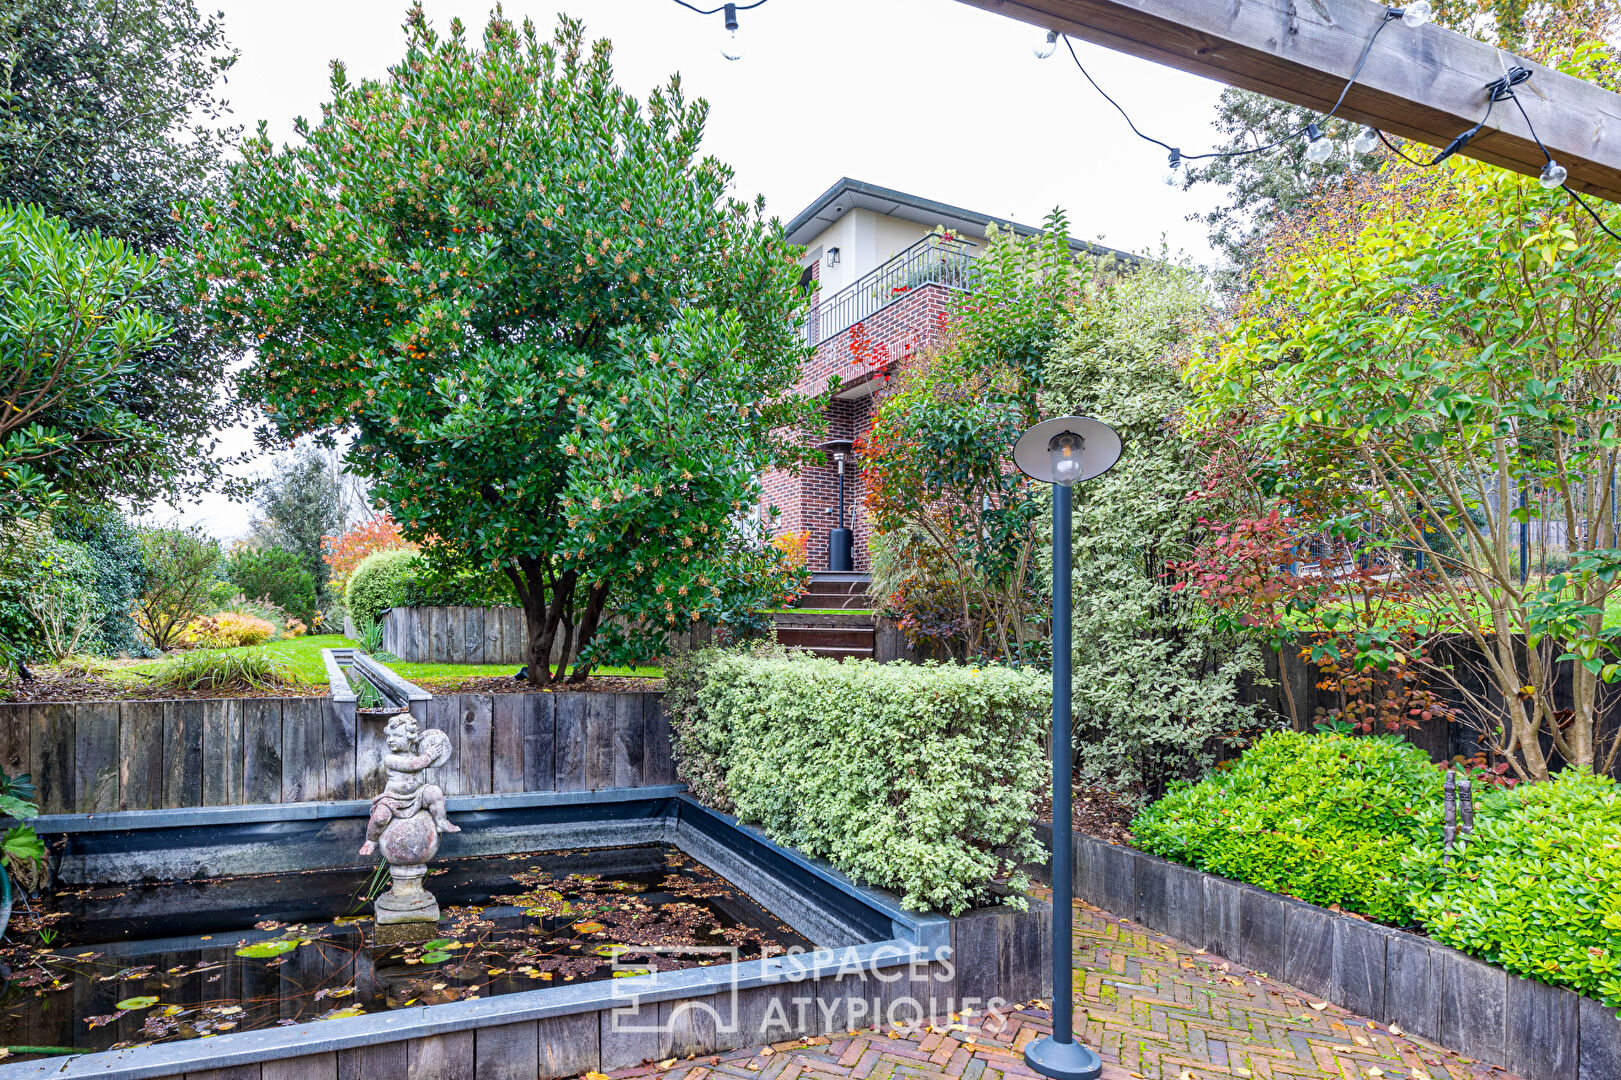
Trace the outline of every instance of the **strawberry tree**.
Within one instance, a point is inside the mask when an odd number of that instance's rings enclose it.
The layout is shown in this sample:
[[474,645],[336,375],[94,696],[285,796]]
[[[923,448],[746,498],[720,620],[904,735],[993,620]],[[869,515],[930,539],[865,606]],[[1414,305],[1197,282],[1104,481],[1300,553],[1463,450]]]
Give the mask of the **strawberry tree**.
[[[243,382],[268,416],[268,437],[353,435],[348,466],[367,478],[408,539],[453,546],[472,562],[508,574],[527,616],[531,680],[583,679],[592,664],[651,654],[671,630],[743,619],[786,589],[783,565],[740,535],[738,523],[756,503],[759,473],[800,453],[779,432],[816,428],[817,402],[790,393],[805,350],[796,252],[760,210],[728,197],[732,170],[699,152],[708,105],[687,98],[677,77],[639,102],[615,84],[608,42],[586,43],[581,23],[563,18],[550,41],[496,13],[476,44],[459,21],[438,34],[417,5],[407,15],[405,57],[382,78],[353,83],[338,63],[319,119],[297,124],[297,143],[277,148],[263,133],[245,142],[224,198],[183,209],[198,249],[197,301],[256,356]],[[600,632],[614,613],[631,629]]]

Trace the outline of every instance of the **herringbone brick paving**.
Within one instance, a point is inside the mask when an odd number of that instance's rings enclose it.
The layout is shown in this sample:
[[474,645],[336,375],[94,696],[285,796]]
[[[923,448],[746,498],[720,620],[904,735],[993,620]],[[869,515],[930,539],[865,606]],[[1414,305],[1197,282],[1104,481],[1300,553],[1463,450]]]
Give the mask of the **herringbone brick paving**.
[[[1518,1080],[1500,1068],[1479,1063],[1305,995],[1281,982],[1242,968],[1078,901],[1075,906],[1076,1000],[1075,1029],[1105,1062],[1104,1080],[1205,1080],[1219,1076],[1258,1080],[1465,1080],[1479,1077]],[[922,1030],[871,1029],[628,1069],[609,1074],[615,1080],[654,1076],[677,1080],[999,1080],[1034,1076],[1021,1057],[1027,1043],[1051,1033],[1047,1002],[1031,1002],[1012,1008],[1002,1020],[986,1015],[957,1016]]]

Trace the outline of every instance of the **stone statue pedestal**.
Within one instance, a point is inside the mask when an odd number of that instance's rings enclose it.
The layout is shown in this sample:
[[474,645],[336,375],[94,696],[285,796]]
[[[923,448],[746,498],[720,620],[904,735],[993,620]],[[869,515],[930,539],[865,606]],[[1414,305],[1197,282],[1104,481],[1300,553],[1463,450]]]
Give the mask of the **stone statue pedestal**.
[[390,782],[384,792],[375,798],[362,855],[379,849],[390,870],[391,888],[376,898],[373,943],[381,945],[428,940],[438,936],[439,904],[423,885],[428,863],[438,851],[441,832],[460,831],[444,816],[444,796],[437,786],[425,783],[421,775],[425,769],[443,765],[450,756],[450,741],[444,733],[433,729],[418,735],[416,721],[405,713],[391,719],[385,732],[390,752],[384,760]]

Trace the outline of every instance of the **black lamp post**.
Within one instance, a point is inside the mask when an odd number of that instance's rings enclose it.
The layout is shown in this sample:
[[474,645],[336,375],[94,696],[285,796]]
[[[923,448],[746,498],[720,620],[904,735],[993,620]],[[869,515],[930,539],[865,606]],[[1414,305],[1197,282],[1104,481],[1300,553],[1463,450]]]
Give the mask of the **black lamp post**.
[[1053,892],[1053,980],[1052,1035],[1027,1046],[1024,1060],[1034,1071],[1057,1080],[1097,1080],[1103,1069],[1098,1055],[1075,1041],[1073,1031],[1071,711],[1071,553],[1071,485],[1102,475],[1121,457],[1121,442],[1116,432],[1106,424],[1086,417],[1064,416],[1045,421],[1022,433],[1014,448],[1014,461],[1027,476],[1053,485],[1053,702],[1051,747],[1053,774],[1052,872]]

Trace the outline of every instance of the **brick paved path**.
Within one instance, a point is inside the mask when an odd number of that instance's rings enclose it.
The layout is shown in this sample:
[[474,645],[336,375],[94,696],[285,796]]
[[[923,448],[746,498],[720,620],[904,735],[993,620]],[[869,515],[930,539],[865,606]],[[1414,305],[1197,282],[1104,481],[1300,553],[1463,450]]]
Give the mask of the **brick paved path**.
[[[1464,1080],[1476,1077],[1517,1080],[1499,1068],[1480,1065],[1419,1040],[1313,1000],[1282,983],[1189,949],[1185,944],[1077,902],[1075,924],[1077,1007],[1075,1028],[1105,1061],[1104,1080],[1205,1080],[1216,1077],[1361,1080]],[[979,1015],[918,1032],[872,1031],[800,1040],[678,1062],[663,1070],[654,1065],[612,1073],[613,1078],[657,1076],[675,1080],[992,1080],[1035,1075],[1022,1062],[1023,1047],[1051,1031],[1046,1003],[1029,1003],[1010,1014],[1005,1026]]]

